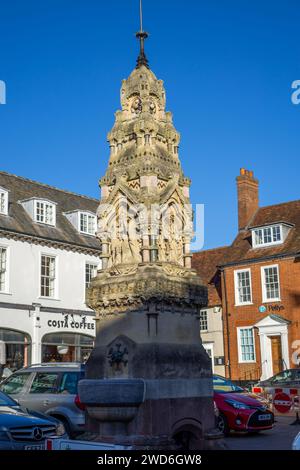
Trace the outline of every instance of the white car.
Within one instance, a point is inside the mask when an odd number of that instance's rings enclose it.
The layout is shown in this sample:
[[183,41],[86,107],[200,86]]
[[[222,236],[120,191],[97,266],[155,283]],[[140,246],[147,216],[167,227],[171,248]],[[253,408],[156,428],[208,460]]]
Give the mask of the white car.
[[292,445],[292,450],[300,450],[300,431],[295,438]]

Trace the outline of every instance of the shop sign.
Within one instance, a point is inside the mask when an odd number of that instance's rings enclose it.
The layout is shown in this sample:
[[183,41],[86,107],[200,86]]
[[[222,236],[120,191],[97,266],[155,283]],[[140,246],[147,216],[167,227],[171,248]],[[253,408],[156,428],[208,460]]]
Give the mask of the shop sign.
[[56,329],[65,329],[78,330],[95,331],[95,322],[88,317],[87,316],[83,316],[71,314],[66,314],[61,316],[58,318],[50,318],[47,322],[48,327]]
[[277,313],[282,311],[286,309],[285,308],[284,305],[280,305],[276,304],[277,305],[269,305],[267,306],[263,305],[259,306],[259,312],[261,313],[265,313],[266,311],[271,312],[277,312]]

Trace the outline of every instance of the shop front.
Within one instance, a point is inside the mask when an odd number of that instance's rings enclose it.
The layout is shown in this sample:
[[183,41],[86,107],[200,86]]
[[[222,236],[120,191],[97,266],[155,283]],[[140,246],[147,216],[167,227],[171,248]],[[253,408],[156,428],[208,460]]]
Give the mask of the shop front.
[[40,304],[34,304],[26,309],[21,309],[17,308],[13,309],[0,308],[0,341],[5,344],[5,350],[6,362],[12,372],[21,368],[34,364],[51,361],[62,362],[86,362],[94,346],[95,332],[96,332],[94,314],[93,312],[59,310],[41,306]]
[[3,341],[5,344],[6,358],[6,363],[8,368],[13,372],[23,367],[28,366],[31,362],[31,339],[29,335],[23,332],[15,330],[3,328],[0,328],[0,341]]
[[40,329],[38,353],[40,363],[41,362],[86,362],[94,346],[95,332],[95,322],[93,314],[85,314],[41,311],[38,314]]

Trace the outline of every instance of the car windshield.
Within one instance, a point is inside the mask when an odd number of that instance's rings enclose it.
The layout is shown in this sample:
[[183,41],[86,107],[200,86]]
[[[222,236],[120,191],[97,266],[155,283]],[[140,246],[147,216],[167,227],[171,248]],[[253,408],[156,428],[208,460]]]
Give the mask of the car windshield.
[[295,371],[293,370],[286,370],[274,376],[269,380],[273,383],[278,382],[280,382],[291,381],[295,379]]
[[240,387],[232,383],[231,381],[220,376],[213,376],[213,387],[215,392],[222,393],[240,393],[244,391],[243,388]]
[[19,406],[18,403],[2,392],[0,390],[0,407],[3,406]]

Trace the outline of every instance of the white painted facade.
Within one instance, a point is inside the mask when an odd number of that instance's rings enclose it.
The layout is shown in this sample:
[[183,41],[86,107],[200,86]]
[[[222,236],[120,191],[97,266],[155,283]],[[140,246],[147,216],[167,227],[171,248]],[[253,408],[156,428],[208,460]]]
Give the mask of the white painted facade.
[[202,309],[207,311],[207,331],[200,331],[203,346],[207,352],[212,361],[212,369],[214,373],[225,377],[224,352],[223,325],[222,318],[222,310],[221,306],[216,306]]
[[[98,256],[64,249],[51,247],[49,243],[35,244],[19,239],[7,238],[3,235],[0,239],[0,247],[7,248],[6,277],[7,281],[5,292],[0,292],[0,329],[18,331],[26,334],[31,345],[29,355],[26,359],[26,364],[42,362],[42,342],[45,335],[51,333],[59,334],[66,333],[82,334],[94,338],[95,332],[94,312],[85,305],[86,277],[86,263],[99,266],[100,260]],[[40,297],[41,278],[41,255],[49,255],[55,257],[55,298]]]

